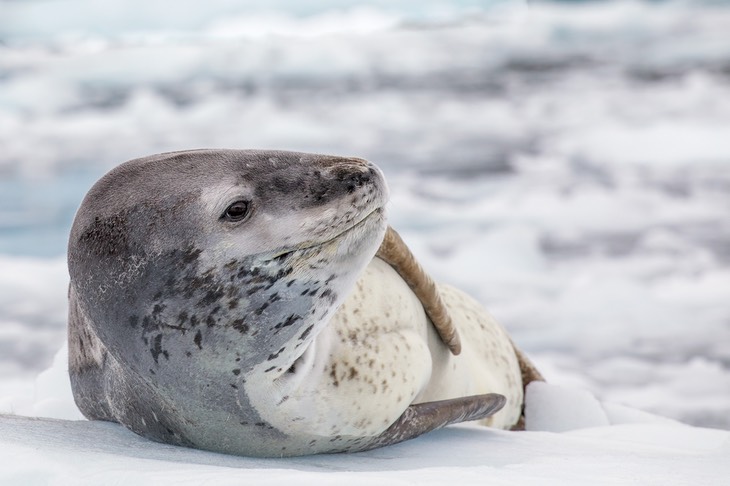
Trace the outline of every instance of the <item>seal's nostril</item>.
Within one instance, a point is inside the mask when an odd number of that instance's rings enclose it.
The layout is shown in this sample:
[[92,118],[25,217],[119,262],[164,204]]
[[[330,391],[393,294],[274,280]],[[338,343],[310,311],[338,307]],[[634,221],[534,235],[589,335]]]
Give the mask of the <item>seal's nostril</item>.
[[358,172],[351,173],[345,178],[345,182],[347,185],[347,189],[348,193],[352,193],[358,188],[371,181],[372,175],[370,171],[365,172],[357,171]]

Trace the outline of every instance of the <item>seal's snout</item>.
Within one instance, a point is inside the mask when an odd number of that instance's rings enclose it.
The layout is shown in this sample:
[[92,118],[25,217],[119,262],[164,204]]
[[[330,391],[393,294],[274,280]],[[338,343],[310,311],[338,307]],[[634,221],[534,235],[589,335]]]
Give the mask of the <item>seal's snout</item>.
[[351,193],[369,183],[376,177],[376,174],[372,168],[367,168],[364,170],[360,170],[356,169],[342,178],[347,188],[348,193]]
[[370,162],[364,159],[352,157],[331,157],[327,156],[317,160],[315,163],[326,174],[329,181],[331,194],[353,194],[357,192],[364,192],[366,194],[382,193],[386,192],[384,177],[378,168]]

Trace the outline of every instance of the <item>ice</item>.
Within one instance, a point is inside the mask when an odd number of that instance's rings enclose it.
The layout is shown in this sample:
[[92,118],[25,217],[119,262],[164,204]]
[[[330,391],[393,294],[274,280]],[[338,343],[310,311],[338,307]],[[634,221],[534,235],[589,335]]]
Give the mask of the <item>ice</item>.
[[[42,419],[0,415],[0,453],[4,459],[0,480],[4,484],[107,484],[112,481],[119,484],[198,484],[205,482],[220,484],[288,484],[292,481],[317,484],[443,484],[448,481],[463,484],[601,484],[721,484],[730,472],[727,455],[730,450],[730,432],[690,427],[621,407],[606,406],[607,413],[601,413],[598,401],[581,391],[544,385],[531,388],[530,399],[535,401],[535,409],[559,414],[545,425],[561,424],[574,430],[565,433],[546,431],[506,432],[469,424],[448,427],[404,443],[363,453],[327,455],[282,459],[261,459],[237,457],[159,444],[143,439],[113,423]],[[606,425],[609,416],[620,425]],[[574,419],[564,412],[566,407],[571,409]],[[580,423],[591,427],[575,429]]]
[[65,345],[55,356],[52,366],[40,374],[35,381],[35,395],[33,407],[26,415],[71,420],[83,420],[83,416],[76,406],[73,398],[68,371],[68,349]]
[[34,417],[41,417],[71,420],[84,420],[83,416],[76,406],[73,398],[68,371],[68,354],[67,345],[64,344],[56,354],[51,365],[45,370],[38,374],[33,382],[4,382],[0,390],[0,413],[6,413]]
[[606,426],[610,425],[609,418],[596,398],[585,390],[561,387],[541,382],[533,382],[527,387],[526,392],[525,406],[526,430],[533,431],[563,432],[577,429]]

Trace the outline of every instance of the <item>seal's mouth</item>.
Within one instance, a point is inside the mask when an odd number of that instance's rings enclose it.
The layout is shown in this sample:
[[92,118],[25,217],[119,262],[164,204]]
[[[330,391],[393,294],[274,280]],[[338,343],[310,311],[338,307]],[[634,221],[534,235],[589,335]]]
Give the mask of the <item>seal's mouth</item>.
[[323,246],[333,242],[348,233],[364,226],[369,219],[382,215],[385,208],[380,206],[375,208],[355,223],[335,235],[327,240],[314,243],[306,243],[294,249],[282,251],[268,260],[277,263],[281,262],[290,256],[298,252]]

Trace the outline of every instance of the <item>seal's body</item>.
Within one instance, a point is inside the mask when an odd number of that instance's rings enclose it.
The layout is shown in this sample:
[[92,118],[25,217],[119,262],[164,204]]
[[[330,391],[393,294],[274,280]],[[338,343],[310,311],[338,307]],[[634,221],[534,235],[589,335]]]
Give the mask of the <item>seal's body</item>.
[[454,289],[442,288],[439,296],[464,340],[462,353],[455,357],[439,339],[421,300],[393,268],[375,256],[387,230],[384,208],[388,193],[380,170],[364,160],[288,152],[205,150],[170,153],[127,162],[107,174],[88,193],[74,221],[69,244],[69,370],[76,403],[87,418],[116,421],[153,440],[242,455],[275,456],[362,450],[401,441],[449,423],[489,417],[506,403],[504,410],[490,419],[495,426],[510,427],[521,417],[523,383],[518,357],[507,335],[475,302]]
[[[420,302],[394,270],[376,257],[366,268],[353,291],[315,340],[311,353],[312,373],[320,379],[297,384],[294,392],[287,390],[279,393],[290,397],[278,406],[273,406],[277,398],[267,391],[266,400],[256,401],[257,394],[252,389],[248,394],[250,400],[257,403],[257,408],[266,411],[264,418],[278,428],[300,433],[319,427],[324,434],[336,423],[339,433],[376,434],[401,415],[405,405],[489,393],[500,393],[508,399],[501,411],[485,420],[485,424],[506,428],[512,427],[519,419],[523,400],[523,390],[519,364],[509,338],[499,324],[474,300],[457,289],[447,286],[440,286],[441,294],[462,337],[462,352],[456,357],[444,346],[427,317]],[[321,416],[302,418],[302,410],[319,410]],[[327,402],[328,408],[323,409],[316,404]]]

